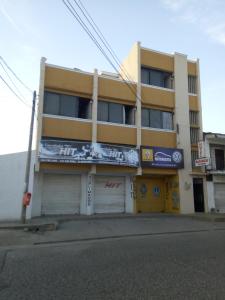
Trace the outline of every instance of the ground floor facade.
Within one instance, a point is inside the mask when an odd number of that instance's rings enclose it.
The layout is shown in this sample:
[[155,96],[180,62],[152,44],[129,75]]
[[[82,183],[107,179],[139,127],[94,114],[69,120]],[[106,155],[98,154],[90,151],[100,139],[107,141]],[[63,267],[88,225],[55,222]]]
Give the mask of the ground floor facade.
[[[183,186],[179,181],[179,175],[177,170],[142,169],[142,175],[137,175],[137,169],[133,168],[112,166],[98,166],[95,173],[91,173],[91,166],[73,166],[62,164],[61,165],[44,163],[39,172],[35,172],[34,177],[34,181],[32,207],[32,217],[43,215],[81,214],[86,215],[106,213],[138,213],[157,212],[186,213],[182,208],[182,200],[180,196],[180,187]],[[193,196],[189,200],[194,208]],[[189,185],[186,189],[192,189]]]
[[208,175],[207,176],[207,185],[208,203],[209,209],[210,211],[214,211],[220,213],[225,213],[225,172],[215,172]]

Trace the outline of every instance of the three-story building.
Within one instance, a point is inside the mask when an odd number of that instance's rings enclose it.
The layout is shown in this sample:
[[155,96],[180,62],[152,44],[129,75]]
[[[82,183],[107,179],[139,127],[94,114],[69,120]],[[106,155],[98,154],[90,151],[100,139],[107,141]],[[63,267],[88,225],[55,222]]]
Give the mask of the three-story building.
[[37,138],[37,151],[35,169],[32,215],[61,214],[71,214],[161,212],[194,213],[197,202],[202,200],[205,183],[203,169],[194,167],[194,161],[197,156],[197,144],[202,137],[201,103],[199,61],[188,60],[186,55],[176,53],[172,55],[147,49],[136,43],[123,63],[118,74],[96,71],[89,73],[76,69],[70,69],[48,64],[44,58],[41,61]]

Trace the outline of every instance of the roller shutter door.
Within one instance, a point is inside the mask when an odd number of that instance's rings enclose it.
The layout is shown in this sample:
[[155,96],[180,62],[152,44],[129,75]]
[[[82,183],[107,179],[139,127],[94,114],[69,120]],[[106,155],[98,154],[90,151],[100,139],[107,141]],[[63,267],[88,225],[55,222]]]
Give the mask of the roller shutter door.
[[79,213],[80,207],[81,185],[80,175],[50,174],[43,174],[43,183],[42,206],[42,214],[46,215],[57,214],[74,214]]
[[125,177],[118,177],[100,176],[96,176],[95,179],[95,189],[94,208],[94,212],[97,213],[121,213],[125,211]]
[[223,183],[214,183],[215,202],[215,203],[216,210],[220,210],[218,211],[221,212],[225,213],[225,184]]

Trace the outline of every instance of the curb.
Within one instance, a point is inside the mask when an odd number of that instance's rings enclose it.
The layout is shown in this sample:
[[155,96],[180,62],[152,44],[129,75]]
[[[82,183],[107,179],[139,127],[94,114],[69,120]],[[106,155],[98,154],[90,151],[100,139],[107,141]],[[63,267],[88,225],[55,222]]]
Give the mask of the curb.
[[35,232],[40,231],[52,231],[57,230],[58,226],[58,222],[56,221],[52,222],[39,224],[14,224],[0,225],[0,230],[16,230],[33,231]]

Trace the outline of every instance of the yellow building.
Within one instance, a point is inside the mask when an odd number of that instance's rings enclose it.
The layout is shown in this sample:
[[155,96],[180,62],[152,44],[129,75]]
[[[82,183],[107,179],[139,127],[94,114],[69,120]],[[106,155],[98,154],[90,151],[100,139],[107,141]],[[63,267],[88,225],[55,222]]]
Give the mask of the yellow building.
[[54,214],[71,214],[159,212],[193,213],[203,198],[204,174],[200,168],[194,168],[194,161],[197,156],[197,142],[202,139],[201,102],[199,72],[199,62],[188,60],[185,55],[178,53],[172,55],[147,49],[136,43],[121,66],[119,74],[96,71],[89,73],[76,69],[70,69],[48,64],[43,57],[41,63],[37,139],[37,153],[35,167],[34,190],[32,209],[32,216]]

